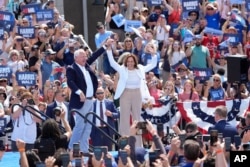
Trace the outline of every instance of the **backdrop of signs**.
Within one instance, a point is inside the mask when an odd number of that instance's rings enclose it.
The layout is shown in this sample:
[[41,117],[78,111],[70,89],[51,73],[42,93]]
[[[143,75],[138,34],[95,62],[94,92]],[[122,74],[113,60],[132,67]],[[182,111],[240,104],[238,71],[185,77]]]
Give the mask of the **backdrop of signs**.
[[137,20],[126,20],[125,23],[124,30],[127,32],[132,32],[133,30],[132,31],[131,27],[136,28],[140,28],[138,27],[142,26],[142,22]]
[[36,12],[36,16],[37,22],[42,21],[49,21],[54,19],[54,11],[52,10],[40,10]]
[[2,27],[0,27],[0,40],[3,40],[4,38],[4,28]]
[[41,6],[41,4],[39,3],[31,3],[33,4],[28,4],[21,7],[23,8],[21,8],[23,13],[26,15],[29,14],[33,14],[40,10]]
[[34,39],[35,37],[35,27],[18,27],[18,34],[23,37],[26,38],[30,39]]
[[3,30],[8,32],[12,31],[15,24],[15,18],[13,14],[13,13],[6,11],[0,11],[0,27],[2,27],[5,29]]
[[223,36],[223,41],[227,41],[225,42],[229,45],[238,45],[241,40],[240,36],[241,37],[239,34],[231,34],[225,33]]
[[36,84],[36,73],[34,72],[17,72],[16,75],[16,79],[19,86],[32,86]]
[[10,67],[6,66],[0,66],[0,78],[5,78],[9,79],[11,77],[12,71]]
[[182,0],[182,18],[185,19],[188,17],[188,13],[192,11],[199,11],[199,0]]

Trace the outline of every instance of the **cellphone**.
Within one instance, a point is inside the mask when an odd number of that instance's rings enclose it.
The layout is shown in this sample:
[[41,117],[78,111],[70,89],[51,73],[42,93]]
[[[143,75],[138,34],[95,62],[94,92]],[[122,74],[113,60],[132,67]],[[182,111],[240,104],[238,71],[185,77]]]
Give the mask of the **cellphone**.
[[74,143],[73,146],[73,157],[80,157],[80,144],[78,143]]
[[146,129],[146,126],[147,122],[138,122],[137,124],[137,128],[140,129]]
[[225,149],[228,153],[231,149],[231,137],[225,137]]
[[126,151],[124,150],[120,150],[119,153],[119,155],[124,166],[125,165],[127,164],[127,159],[128,155]]
[[52,75],[50,75],[49,80],[52,84],[54,81],[54,76]]
[[111,39],[114,39],[115,38],[115,34],[113,32],[110,36]]
[[158,123],[160,124],[157,124],[157,132],[160,137],[163,137],[164,135],[164,128],[162,123]]
[[155,152],[149,152],[149,162],[150,166],[154,166],[153,163],[154,162],[155,162],[158,157],[157,153],[158,155],[158,153],[154,151]]
[[35,105],[35,103],[33,99],[28,99],[27,102],[29,105]]
[[63,167],[68,167],[68,165],[70,161],[70,157],[69,153],[64,153],[60,155],[60,158],[62,162]]
[[234,138],[235,147],[238,148],[239,148],[239,147],[241,144],[241,137],[239,135],[235,135]]
[[179,134],[178,137],[179,135],[179,139],[181,143],[180,146],[180,148],[183,148],[183,145],[186,138],[186,134]]
[[216,143],[218,140],[218,131],[216,130],[211,130],[210,135],[210,145],[213,146],[215,142]]
[[243,144],[243,150],[245,151],[249,151],[250,149],[250,145],[248,144]]
[[112,159],[110,158],[106,158],[104,159],[105,167],[112,167]]
[[81,158],[76,158],[75,161],[75,167],[82,167],[82,162]]
[[101,160],[102,154],[103,152],[104,154],[104,156],[105,158],[108,150],[107,146],[97,146],[99,147],[94,147],[93,150],[96,160],[99,160],[97,161]]
[[221,144],[223,141],[223,133],[218,133],[218,139],[219,137]]
[[203,147],[202,135],[197,135],[196,140],[197,138],[197,141],[202,149]]
[[124,149],[127,144],[128,146],[128,138],[124,138],[120,139],[118,144],[120,149],[124,150],[122,149]]
[[45,163],[43,162],[36,162],[36,167],[45,167]]
[[208,142],[210,139],[210,135],[206,134],[202,136],[203,140],[203,142]]

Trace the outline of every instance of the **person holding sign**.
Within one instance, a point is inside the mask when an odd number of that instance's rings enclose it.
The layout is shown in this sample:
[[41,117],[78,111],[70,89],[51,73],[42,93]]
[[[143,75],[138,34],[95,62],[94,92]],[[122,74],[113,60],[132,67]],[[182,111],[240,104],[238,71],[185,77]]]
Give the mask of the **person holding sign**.
[[[151,42],[151,47],[148,48],[151,54],[152,58],[150,62],[145,66],[138,64],[136,56],[130,53],[124,53],[125,55],[122,66],[120,65],[114,60],[113,55],[111,48],[108,48],[107,53],[110,64],[119,74],[119,78],[117,86],[117,89],[115,93],[114,99],[120,98],[120,119],[120,123],[119,130],[122,135],[130,135],[129,129],[130,125],[130,115],[132,115],[133,120],[140,120],[140,113],[142,105],[142,102],[148,101],[150,98],[149,90],[148,90],[145,79],[145,72],[148,72],[154,68],[157,64],[157,56],[155,52],[153,44]],[[141,137],[137,136],[136,143],[137,146],[140,147],[142,146],[142,141]]]
[[[206,4],[203,0],[203,8],[202,6],[203,10],[203,14],[204,14],[207,21],[207,27],[212,28],[219,30],[220,28],[220,21],[221,17],[220,12],[221,10],[216,8],[214,5],[214,3],[210,3]],[[223,2],[221,6],[223,7]]]

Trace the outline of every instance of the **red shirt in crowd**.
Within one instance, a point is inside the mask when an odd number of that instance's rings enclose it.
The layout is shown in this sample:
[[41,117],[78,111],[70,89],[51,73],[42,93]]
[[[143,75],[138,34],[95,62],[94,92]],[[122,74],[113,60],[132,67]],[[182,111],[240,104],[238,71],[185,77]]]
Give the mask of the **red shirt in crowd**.
[[[218,44],[219,46],[219,41],[217,37],[214,36],[211,38],[204,36],[203,35],[202,45],[205,46],[209,49],[210,55],[211,58],[216,57],[214,58],[219,58],[220,56],[218,51],[217,50]],[[215,52],[215,56],[214,54]]]

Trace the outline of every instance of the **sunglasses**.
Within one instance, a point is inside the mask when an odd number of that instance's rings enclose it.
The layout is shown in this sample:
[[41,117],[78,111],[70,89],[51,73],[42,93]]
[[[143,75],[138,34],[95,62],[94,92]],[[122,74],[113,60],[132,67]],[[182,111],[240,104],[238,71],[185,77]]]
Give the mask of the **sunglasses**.
[[0,83],[5,82],[7,82],[7,80],[0,80]]
[[212,8],[207,8],[207,10],[215,10]]
[[133,42],[130,40],[126,40],[128,41],[124,41],[127,42]]
[[98,95],[104,94],[104,92],[96,92],[97,96]]
[[213,79],[214,82],[220,82],[220,80],[218,79]]

